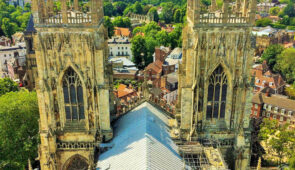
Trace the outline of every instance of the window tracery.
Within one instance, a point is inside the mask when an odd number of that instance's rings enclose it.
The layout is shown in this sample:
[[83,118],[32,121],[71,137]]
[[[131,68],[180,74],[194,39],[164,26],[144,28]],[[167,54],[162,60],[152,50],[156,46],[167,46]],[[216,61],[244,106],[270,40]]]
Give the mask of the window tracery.
[[225,116],[226,100],[228,83],[226,75],[221,65],[212,73],[209,80],[208,91],[207,111],[206,115],[207,119],[223,119]]
[[70,67],[66,70],[64,77],[63,78],[63,86],[64,102],[65,106],[66,120],[69,121],[78,121],[84,119],[85,119],[84,111],[83,94],[83,90],[81,82],[77,73]]

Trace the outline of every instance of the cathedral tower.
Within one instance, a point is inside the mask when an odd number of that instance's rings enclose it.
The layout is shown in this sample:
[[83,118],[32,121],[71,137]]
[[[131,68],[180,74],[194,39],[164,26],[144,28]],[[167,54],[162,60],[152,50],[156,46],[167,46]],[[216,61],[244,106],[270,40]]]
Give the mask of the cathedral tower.
[[90,0],[90,11],[83,13],[78,0],[69,1],[65,0],[60,0],[61,6],[61,10],[58,9],[53,0],[32,0],[32,10],[36,32],[36,36],[34,36],[34,46],[36,59],[37,63],[38,77],[36,81],[36,89],[38,96],[40,116],[40,135],[41,143],[39,147],[39,157],[42,170],[50,169],[51,170],[86,169],[94,167],[95,151],[101,142],[107,141],[112,138],[112,130],[110,124],[110,114],[112,107],[112,102],[109,101],[112,87],[112,70],[107,61],[108,52],[107,43],[107,32],[103,25],[103,4],[102,0]]
[[[252,28],[255,22],[256,0],[250,2],[245,0],[243,6],[248,6],[248,9],[230,6],[229,0],[225,0],[222,9],[217,9],[214,3],[210,9],[205,9],[200,4],[200,0],[188,0],[187,15],[188,24],[183,31],[183,63],[180,67],[179,75],[179,111],[182,113],[179,115],[180,129],[179,137],[184,143],[196,141],[203,143],[207,141],[215,143],[220,149],[224,155],[225,159],[231,154],[230,159],[235,161],[235,169],[246,169],[249,167],[250,153],[250,128],[249,123],[251,95],[250,76],[250,71],[252,63],[253,49],[253,45],[251,35]],[[239,5],[241,0],[237,0]]]

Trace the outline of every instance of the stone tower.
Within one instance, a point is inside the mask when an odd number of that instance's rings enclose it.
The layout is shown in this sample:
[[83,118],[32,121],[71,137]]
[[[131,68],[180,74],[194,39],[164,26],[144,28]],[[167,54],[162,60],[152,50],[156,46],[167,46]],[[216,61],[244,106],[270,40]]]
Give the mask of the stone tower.
[[[229,165],[235,166],[235,169],[248,169],[250,158],[250,130],[249,121],[251,96],[250,75],[250,69],[252,65],[253,45],[251,35],[252,28],[255,22],[256,0],[248,1],[244,1],[244,6],[249,6],[248,10],[243,9],[232,11],[230,5],[229,0],[224,0],[223,9],[216,11],[211,10],[215,8],[207,9],[201,9],[200,0],[188,0],[187,15],[188,24],[183,31],[183,63],[180,67],[179,76],[179,116],[179,138],[184,143],[189,143],[198,142],[203,143],[210,142],[219,147],[226,160],[234,160],[235,163],[228,162]],[[200,11],[210,11],[210,13],[203,13]]]
[[61,9],[59,12],[55,5],[53,0],[32,0],[32,11],[34,20],[35,28],[37,32],[34,41],[35,54],[37,63],[38,77],[36,81],[36,90],[38,95],[38,99],[40,115],[40,135],[41,143],[39,147],[39,157],[42,170],[52,170],[85,169],[94,168],[95,154],[99,144],[112,138],[112,130],[110,124],[110,111],[112,107],[112,103],[110,99],[112,86],[112,69],[107,60],[108,53],[107,42],[107,32],[103,25],[103,4],[102,0],[90,0],[90,11],[84,13],[79,5],[78,0],[71,1],[61,0]]

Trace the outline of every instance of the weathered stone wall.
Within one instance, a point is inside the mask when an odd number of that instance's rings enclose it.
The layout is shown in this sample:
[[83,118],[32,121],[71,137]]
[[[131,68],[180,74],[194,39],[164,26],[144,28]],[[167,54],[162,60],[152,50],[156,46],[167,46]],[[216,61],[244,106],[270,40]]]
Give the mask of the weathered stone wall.
[[[77,142],[89,144],[96,143],[96,147],[103,140],[110,140],[112,137],[112,130],[110,126],[110,104],[108,99],[112,81],[111,72],[107,63],[108,50],[107,45],[107,36],[104,28],[101,24],[98,28],[52,27],[53,28],[37,27],[37,35],[35,43],[36,49],[36,54],[38,69],[38,79],[36,86],[39,101],[40,115],[40,129],[41,143],[40,147],[41,151],[40,156],[41,165],[42,169],[50,169],[46,162],[51,162],[57,169],[61,169],[69,157],[78,154],[86,158],[93,167],[93,162],[90,158],[94,156],[94,148],[68,148],[64,150],[57,148],[58,142]],[[62,83],[62,79],[65,72],[70,66],[78,75],[82,83],[85,114],[85,119],[80,121],[77,125],[82,126],[78,129],[67,128],[67,122],[65,116],[65,110]],[[81,133],[72,133],[76,131]]]

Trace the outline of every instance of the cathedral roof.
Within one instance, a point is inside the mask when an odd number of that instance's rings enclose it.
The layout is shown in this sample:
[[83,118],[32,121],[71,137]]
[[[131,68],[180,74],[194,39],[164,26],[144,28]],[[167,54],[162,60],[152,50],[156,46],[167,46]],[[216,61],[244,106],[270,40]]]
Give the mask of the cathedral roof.
[[108,169],[110,170],[115,169],[125,170],[136,169],[183,169],[183,163],[178,151],[178,147],[175,145],[170,137],[168,123],[169,117],[150,104],[146,102],[136,108],[118,120],[117,121],[114,126],[114,139],[108,144],[111,148],[100,155],[97,165],[97,169],[102,170]]

